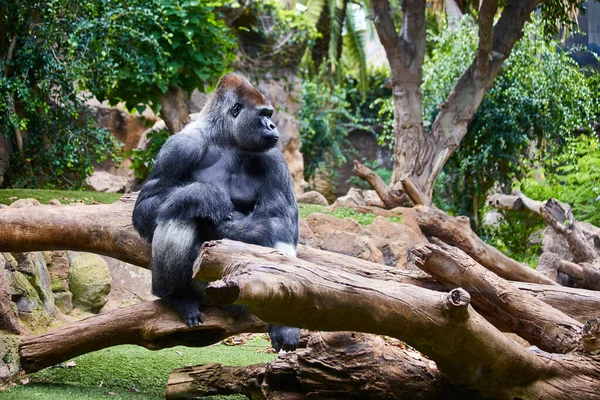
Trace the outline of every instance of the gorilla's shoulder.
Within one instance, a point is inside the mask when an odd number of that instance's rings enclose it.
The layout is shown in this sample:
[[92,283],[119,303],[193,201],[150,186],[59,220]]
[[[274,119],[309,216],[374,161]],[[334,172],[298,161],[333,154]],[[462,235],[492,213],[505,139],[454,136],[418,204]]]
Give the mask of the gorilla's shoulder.
[[164,175],[175,176],[194,168],[194,165],[200,162],[206,152],[207,143],[201,134],[191,134],[182,131],[170,137],[160,150],[155,168],[158,168],[159,172]]

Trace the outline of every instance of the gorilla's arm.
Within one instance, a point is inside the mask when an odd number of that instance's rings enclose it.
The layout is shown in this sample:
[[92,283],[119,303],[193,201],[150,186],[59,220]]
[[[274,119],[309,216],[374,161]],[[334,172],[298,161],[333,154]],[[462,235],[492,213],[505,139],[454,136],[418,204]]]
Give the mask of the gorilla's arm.
[[193,172],[201,168],[204,161],[208,145],[199,132],[195,134],[186,134],[182,133],[172,136],[165,144],[161,150],[148,180],[142,188],[134,209],[133,218],[134,226],[145,240],[151,242],[157,223],[172,219],[179,220],[184,220],[198,217],[205,218],[218,222],[227,217],[231,212],[232,208],[229,197],[219,186],[206,182],[193,181]]

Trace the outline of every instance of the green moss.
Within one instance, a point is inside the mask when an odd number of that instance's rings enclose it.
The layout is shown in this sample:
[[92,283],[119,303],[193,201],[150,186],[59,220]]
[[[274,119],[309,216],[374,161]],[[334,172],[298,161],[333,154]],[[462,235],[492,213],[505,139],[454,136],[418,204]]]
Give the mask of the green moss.
[[403,214],[395,213],[386,218],[390,221],[390,222],[404,224]]
[[116,202],[122,195],[118,193],[107,193],[101,192],[79,191],[57,190],[28,189],[0,189],[0,204],[10,204],[18,199],[31,198],[36,198],[41,204],[46,204],[53,199],[57,199],[64,204],[78,202],[89,204],[99,203],[108,204]]
[[360,224],[364,226],[367,226],[372,224],[376,216],[375,214],[371,213],[365,213],[359,212],[353,209],[345,207],[342,207],[326,213],[341,219],[346,218],[352,218]]
[[305,218],[309,215],[316,212],[322,212],[325,207],[325,206],[320,205],[298,203],[299,214],[301,218]]

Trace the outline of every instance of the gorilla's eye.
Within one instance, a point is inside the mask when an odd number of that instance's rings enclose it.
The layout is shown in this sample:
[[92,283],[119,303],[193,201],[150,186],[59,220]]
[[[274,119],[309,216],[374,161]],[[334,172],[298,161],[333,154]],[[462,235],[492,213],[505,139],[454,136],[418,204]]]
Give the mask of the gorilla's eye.
[[237,117],[239,114],[242,108],[242,104],[238,103],[237,103],[232,107],[231,112],[234,117]]

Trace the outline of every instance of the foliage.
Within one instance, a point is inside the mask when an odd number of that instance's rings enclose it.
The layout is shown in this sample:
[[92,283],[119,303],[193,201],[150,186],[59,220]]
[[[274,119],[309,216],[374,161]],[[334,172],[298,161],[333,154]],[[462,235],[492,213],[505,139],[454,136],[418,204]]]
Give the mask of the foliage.
[[552,159],[546,161],[543,168],[534,171],[527,177],[516,183],[516,187],[529,197],[539,200],[545,200],[552,197],[570,205],[576,219],[600,226],[600,147],[597,138],[581,134],[579,137],[569,139],[564,152]]
[[267,0],[263,1],[251,1],[244,13],[235,23],[241,45],[240,50],[251,59],[252,63],[266,67],[291,65],[295,67],[299,61],[306,45],[311,45],[317,36],[316,26],[306,16],[295,9],[286,9],[282,2],[277,0]]
[[62,190],[25,189],[0,189],[0,204],[4,204],[9,205],[15,201],[20,199],[33,198],[37,200],[42,204],[48,204],[51,200],[56,199],[65,204],[73,203],[94,204],[102,203],[103,204],[110,204],[115,202],[123,195],[120,193],[91,192],[84,191]]
[[346,161],[343,149],[346,139],[349,130],[358,126],[355,116],[350,113],[350,106],[346,99],[346,91],[343,87],[327,82],[324,78],[327,73],[323,62],[319,76],[305,78],[302,85],[303,102],[298,117],[300,124],[300,133],[302,140],[302,146],[301,151],[304,157],[306,179],[312,178],[318,168],[330,170]]
[[501,217],[495,224],[483,224],[479,232],[482,239],[495,247],[512,258],[528,264],[534,268],[537,266],[539,252],[541,245],[541,234],[546,225],[540,216],[529,213],[523,213],[507,211],[498,211],[486,206],[483,212],[497,212]]
[[81,77],[80,84],[101,99],[109,99],[111,103],[124,102],[128,108],[138,107],[143,109],[150,104],[156,112],[160,110],[159,96],[171,87],[180,87],[187,91],[197,88],[203,90],[207,83],[214,83],[227,69],[234,56],[236,44],[233,34],[217,14],[217,9],[223,3],[216,1],[178,0],[94,0],[86,3],[87,14],[86,19],[81,21],[76,32],[70,38],[73,46],[84,53],[93,67]]
[[[80,22],[86,13],[85,8],[72,1],[66,3],[58,0],[30,1],[21,0],[8,2],[0,0],[0,7],[3,11],[0,24],[6,36],[0,37],[0,50],[8,56],[0,59],[0,134],[11,140],[13,149],[17,150],[17,138],[20,134],[23,139],[22,155],[13,154],[10,167],[6,173],[5,185],[15,187],[81,187],[85,178],[93,171],[92,161],[101,161],[114,154],[118,154],[119,148],[108,131],[96,128],[93,118],[85,117],[84,98],[73,84],[91,69],[87,59],[87,50],[73,43],[72,37],[77,34]],[[9,55],[10,43],[14,40],[13,52]]]
[[142,180],[147,178],[151,172],[155,160],[160,150],[169,138],[170,132],[166,129],[155,131],[150,131],[147,135],[148,146],[147,150],[135,149],[125,152],[125,157],[131,157],[132,163],[130,167],[134,172],[135,177]]

